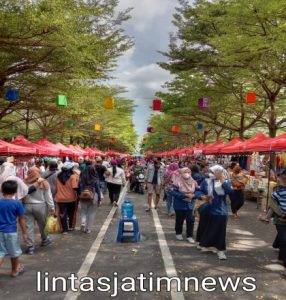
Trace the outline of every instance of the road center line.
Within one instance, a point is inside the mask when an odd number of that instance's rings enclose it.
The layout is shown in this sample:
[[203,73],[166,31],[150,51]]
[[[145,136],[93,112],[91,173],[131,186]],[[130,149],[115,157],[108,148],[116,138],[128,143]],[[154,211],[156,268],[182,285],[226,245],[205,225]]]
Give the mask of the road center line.
[[[76,300],[80,294],[80,290],[78,289],[79,283],[80,278],[87,276],[94,261],[103,240],[109,226],[112,220],[117,209],[117,208],[113,207],[108,215],[97,236],[85,258],[77,274],[77,276],[79,280],[76,281],[76,287],[78,291],[76,292],[69,290],[66,295],[64,299],[65,300]],[[121,193],[120,196],[118,203],[119,204],[122,202],[127,192],[128,186],[128,184],[126,184]]]
[[[174,277],[178,277],[177,273],[171,253],[167,243],[163,229],[157,212],[156,210],[152,209],[153,218],[158,238],[159,244],[161,251],[167,276],[170,278]],[[172,300],[185,300],[184,295],[182,291],[178,291],[178,289],[177,282],[173,280],[171,286],[171,294]]]

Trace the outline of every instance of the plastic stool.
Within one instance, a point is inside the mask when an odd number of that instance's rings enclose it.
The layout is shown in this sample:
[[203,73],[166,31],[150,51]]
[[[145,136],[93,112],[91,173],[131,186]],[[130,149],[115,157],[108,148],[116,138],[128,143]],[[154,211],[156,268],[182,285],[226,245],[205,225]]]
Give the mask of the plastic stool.
[[[140,236],[138,220],[135,215],[133,218],[120,218],[118,228],[117,242],[122,242],[124,238],[125,239],[134,239],[134,242],[139,242],[140,240]],[[125,223],[132,223],[133,227],[133,230],[125,230],[124,227]],[[132,233],[132,235],[124,235],[124,233]]]

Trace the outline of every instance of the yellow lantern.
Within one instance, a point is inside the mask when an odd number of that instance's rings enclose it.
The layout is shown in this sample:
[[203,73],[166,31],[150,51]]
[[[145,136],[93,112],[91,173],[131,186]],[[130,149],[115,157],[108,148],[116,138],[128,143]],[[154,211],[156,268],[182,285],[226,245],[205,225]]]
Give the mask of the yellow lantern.
[[102,138],[100,136],[96,136],[96,140],[100,140]]
[[104,107],[107,109],[113,109],[114,107],[115,102],[113,98],[109,97],[110,98],[106,98],[104,101]]
[[99,124],[95,124],[95,131],[100,131],[101,129],[101,125]]

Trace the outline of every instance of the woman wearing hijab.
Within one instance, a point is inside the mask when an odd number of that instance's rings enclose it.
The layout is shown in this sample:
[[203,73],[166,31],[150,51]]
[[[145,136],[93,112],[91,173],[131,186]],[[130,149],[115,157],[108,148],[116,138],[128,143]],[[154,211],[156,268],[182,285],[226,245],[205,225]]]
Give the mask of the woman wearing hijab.
[[77,176],[73,173],[73,169],[74,165],[72,162],[65,162],[60,173],[58,175],[56,182],[56,189],[57,191],[55,196],[55,200],[57,203],[57,208],[59,223],[63,234],[67,234],[69,230],[70,231],[74,230],[76,219],[77,197],[77,193],[79,182]]
[[210,203],[207,208],[207,218],[204,230],[201,234],[199,246],[202,247],[202,251],[205,252],[211,251],[217,253],[219,259],[226,259],[225,251],[226,249],[226,233],[227,219],[228,211],[226,198],[228,193],[229,195],[232,191],[231,186],[228,176],[227,171],[221,166],[217,165],[210,167],[209,179],[207,179],[208,187],[208,195],[210,199]]
[[171,163],[168,167],[165,176],[164,184],[167,195],[167,210],[168,216],[172,216],[173,214],[173,197],[171,188],[172,186],[172,178],[179,168],[178,164],[176,163]]
[[106,172],[105,173],[108,191],[109,191],[109,197],[112,205],[117,206],[118,206],[117,202],[118,202],[120,194],[121,189],[126,183],[126,179],[124,170],[118,167],[117,166],[117,162],[114,158],[111,162],[111,168],[108,168]]
[[88,165],[84,171],[82,171],[80,178],[80,192],[87,190],[91,192],[92,199],[86,199],[80,198],[80,215],[81,231],[87,233],[91,233],[91,228],[94,222],[96,205],[100,206],[99,205],[101,199],[100,186],[99,178],[94,166]]
[[[207,211],[209,203],[207,194],[208,194],[207,184],[206,177],[201,173],[200,168],[198,165],[192,165],[191,169],[192,173],[192,177],[197,183],[199,187],[199,190],[205,195],[201,197],[203,201],[199,203],[196,203],[194,210],[198,210],[197,211],[199,215],[199,220],[197,230],[196,241],[199,245],[200,241],[202,232],[204,232],[205,227],[207,223]],[[200,245],[198,248],[201,249]]]
[[54,204],[52,195],[50,187],[48,181],[44,180],[38,183],[39,178],[41,177],[40,170],[36,167],[31,167],[27,173],[27,177],[24,182],[30,187],[31,186],[35,187],[35,191],[25,197],[24,205],[26,212],[27,236],[27,254],[33,254],[35,249],[34,246],[34,225],[35,221],[37,222],[41,236],[42,244],[40,245],[45,246],[51,243],[51,239],[45,232],[46,218],[47,220],[48,213],[53,214],[55,213]]
[[57,176],[59,172],[58,169],[58,165],[56,160],[50,160],[48,164],[48,170],[44,173],[43,173],[42,177],[47,180],[50,186],[53,198],[54,199],[56,192],[56,182]]
[[195,219],[193,214],[193,210],[196,200],[201,198],[204,194],[199,190],[197,182],[192,178],[191,173],[191,169],[184,167],[177,172],[173,177],[173,187],[172,194],[174,198],[174,204],[173,204],[176,215],[175,227],[176,235],[177,240],[183,240],[182,234],[184,221],[186,220],[187,241],[190,243],[195,243],[193,236],[193,232]]
[[243,191],[245,188],[245,184],[246,186],[247,179],[243,172],[241,167],[237,164],[233,169],[233,171],[230,177],[233,189],[232,193],[230,195],[231,204],[231,208],[233,215],[234,218],[238,218],[238,214],[237,213],[239,209],[243,206],[244,202],[244,195]]
[[[18,187],[16,195],[15,194],[16,199],[20,200],[24,198],[28,193],[28,188],[26,184],[18,177],[15,176],[15,168],[13,164],[9,162],[4,162],[0,167],[0,188],[2,185],[2,183],[8,180],[12,180],[17,182]],[[0,196],[2,199],[2,197],[1,188],[0,191]]]

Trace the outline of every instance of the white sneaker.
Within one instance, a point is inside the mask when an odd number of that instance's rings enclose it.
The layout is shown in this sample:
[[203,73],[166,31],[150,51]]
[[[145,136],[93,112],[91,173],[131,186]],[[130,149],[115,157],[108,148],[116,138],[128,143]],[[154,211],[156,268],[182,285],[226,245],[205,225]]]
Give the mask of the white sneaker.
[[219,259],[222,260],[226,260],[227,258],[224,252],[225,251],[218,251],[217,254]]
[[191,237],[189,237],[188,239],[187,237],[187,241],[192,244],[195,244],[195,240]]
[[183,238],[182,234],[178,234],[180,235],[176,235],[176,239],[182,241],[185,239]]
[[201,247],[201,252],[208,252],[217,253],[217,250],[213,247]]
[[197,249],[202,250],[204,248],[199,245],[197,245]]

